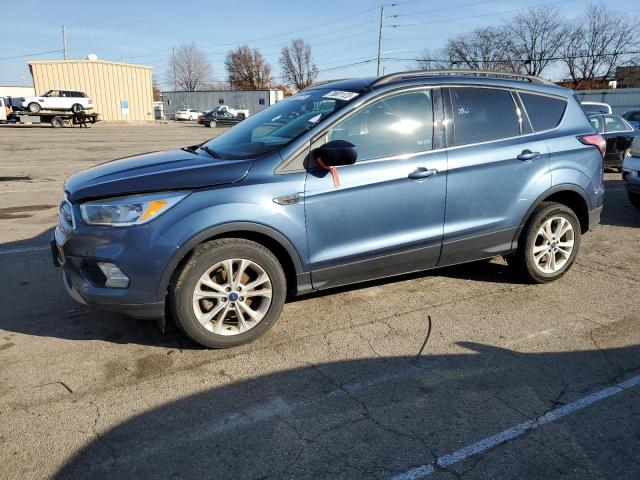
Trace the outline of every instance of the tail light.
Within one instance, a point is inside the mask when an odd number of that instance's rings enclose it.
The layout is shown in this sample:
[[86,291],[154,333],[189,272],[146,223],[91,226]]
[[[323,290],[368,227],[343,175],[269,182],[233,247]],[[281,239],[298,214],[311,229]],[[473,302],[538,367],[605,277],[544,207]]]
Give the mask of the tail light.
[[601,153],[602,156],[604,156],[606,151],[606,140],[599,134],[591,134],[589,135],[579,136],[577,137],[580,142],[586,145],[591,145],[597,147]]

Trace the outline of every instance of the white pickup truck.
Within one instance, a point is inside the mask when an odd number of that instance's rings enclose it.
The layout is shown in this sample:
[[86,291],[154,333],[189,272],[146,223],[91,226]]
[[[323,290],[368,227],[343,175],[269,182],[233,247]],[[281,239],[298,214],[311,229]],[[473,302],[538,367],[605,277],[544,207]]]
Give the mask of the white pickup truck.
[[250,111],[247,109],[237,109],[231,108],[226,105],[220,105],[213,109],[213,112],[220,114],[226,112],[230,113],[237,117],[244,118],[248,117],[250,115]]

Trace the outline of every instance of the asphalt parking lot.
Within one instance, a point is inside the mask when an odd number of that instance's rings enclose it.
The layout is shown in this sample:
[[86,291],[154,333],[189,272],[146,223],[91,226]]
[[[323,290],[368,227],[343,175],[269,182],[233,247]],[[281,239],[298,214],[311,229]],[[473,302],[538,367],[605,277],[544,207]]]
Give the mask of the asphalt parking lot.
[[46,243],[56,219],[64,178],[77,170],[117,157],[198,143],[220,131],[189,123],[152,125],[98,125],[86,130],[0,126],[0,479],[70,478],[367,479],[640,478],[640,312],[637,305],[640,282],[640,212],[629,205],[618,173],[606,173],[607,192],[602,224],[585,237],[575,267],[558,283],[535,286],[518,283],[501,259],[423,273],[307,296],[288,303],[275,327],[257,342],[227,351],[203,350],[192,345],[173,329],[163,335],[153,323],[88,309],[67,297]]

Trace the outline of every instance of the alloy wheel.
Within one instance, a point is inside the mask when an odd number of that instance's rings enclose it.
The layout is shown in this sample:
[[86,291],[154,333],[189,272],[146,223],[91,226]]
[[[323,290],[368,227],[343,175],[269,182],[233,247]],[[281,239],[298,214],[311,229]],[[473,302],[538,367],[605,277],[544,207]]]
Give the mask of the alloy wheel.
[[567,218],[560,216],[554,216],[544,221],[538,230],[536,236],[532,249],[533,257],[535,266],[543,273],[548,274],[552,274],[557,272],[563,268],[570,258],[574,247],[575,235],[572,224]]
[[192,296],[193,310],[198,321],[207,330],[215,334],[228,336],[241,334],[255,327],[266,315],[271,304],[272,294],[272,287],[271,280],[263,268],[254,261],[240,258],[225,259],[217,263],[206,271],[197,282]]

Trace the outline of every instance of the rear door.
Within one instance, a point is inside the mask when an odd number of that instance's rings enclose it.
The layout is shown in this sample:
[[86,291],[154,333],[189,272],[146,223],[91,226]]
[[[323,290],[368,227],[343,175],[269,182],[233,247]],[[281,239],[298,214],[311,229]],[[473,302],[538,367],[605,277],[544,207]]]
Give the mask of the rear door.
[[319,288],[434,267],[439,259],[443,228],[446,187],[446,162],[441,118],[442,106],[439,89],[423,88],[389,94],[368,104],[331,127],[313,147],[332,140],[347,140],[356,146],[359,160],[353,165],[338,167],[340,185],[335,187],[331,174],[312,166],[307,175],[305,194],[305,207],[308,243],[314,288]]
[[447,110],[448,169],[446,211],[441,261],[439,265],[448,265],[498,255],[510,251],[515,234],[527,210],[538,196],[551,186],[548,149],[543,138],[533,133],[516,92],[508,89],[479,86],[460,86],[447,89],[449,102],[445,103]]

